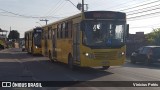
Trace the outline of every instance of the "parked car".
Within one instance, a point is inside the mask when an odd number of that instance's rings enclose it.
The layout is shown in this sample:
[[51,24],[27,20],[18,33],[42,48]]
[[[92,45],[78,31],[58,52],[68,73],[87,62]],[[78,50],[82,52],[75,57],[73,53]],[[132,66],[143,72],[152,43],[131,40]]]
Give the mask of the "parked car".
[[141,47],[137,50],[134,51],[131,56],[131,63],[135,64],[137,62],[143,62],[148,65],[149,64],[157,62],[160,62],[160,46],[145,46]]

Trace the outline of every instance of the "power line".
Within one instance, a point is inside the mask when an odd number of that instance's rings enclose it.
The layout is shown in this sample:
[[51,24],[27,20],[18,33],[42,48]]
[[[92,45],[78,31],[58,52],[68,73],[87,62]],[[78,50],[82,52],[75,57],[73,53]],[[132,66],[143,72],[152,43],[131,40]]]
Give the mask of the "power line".
[[119,4],[118,5],[109,7],[110,8],[114,9],[112,8],[117,8],[117,6],[119,6],[127,4],[129,2],[133,2],[133,0],[130,1],[129,1]]
[[153,3],[160,2],[159,0],[155,1],[143,4],[132,7],[121,10],[119,11],[124,11],[135,8],[148,5]]
[[[140,0],[138,0],[142,2],[137,2],[133,4],[129,4],[129,6],[126,2],[127,5],[123,4],[125,5],[124,7],[122,3],[122,5],[119,5],[123,7],[120,8],[117,8],[117,6],[113,6],[116,8],[114,9],[118,11],[121,10],[126,9],[134,5],[139,5],[139,3],[142,3],[149,0],[142,0],[144,1]],[[133,1],[135,0],[131,0]],[[129,1],[129,3],[130,3],[130,2]]]
[[[0,10],[5,12],[6,13],[14,15],[19,17],[26,18],[63,18],[61,17],[46,16],[41,17],[35,16],[31,16],[23,15],[16,13],[11,12],[3,9],[0,9]],[[0,14],[3,16],[8,16],[13,17],[15,16],[8,15],[4,15]]]
[[[154,13],[144,14],[144,15],[134,16],[134,17],[131,17],[126,19],[134,19],[134,20],[129,20],[129,21],[135,21],[135,18],[141,18],[142,17],[150,16],[150,15],[158,15],[157,17],[159,17],[159,15],[158,14],[160,14],[160,11],[157,12],[154,12]],[[155,17],[156,17],[156,16]]]
[[[58,4],[63,0],[59,0],[55,5],[55,0],[51,6],[59,5]],[[53,8],[52,7],[48,9],[46,14],[44,15],[48,15],[49,14],[52,9],[53,11]]]
[[69,1],[76,9],[77,7],[72,1],[68,0],[66,1]]
[[132,28],[148,28],[157,27],[155,26],[160,25],[160,23],[156,24],[150,25],[148,25],[136,27],[129,27]]
[[134,10],[127,12],[124,13],[134,13],[136,11],[145,10],[146,9],[155,7],[160,6],[160,4],[152,6],[151,6],[144,8]]
[[[154,15],[155,18],[156,17],[160,17],[158,16],[160,15],[156,16],[155,15],[159,14],[160,14],[160,11],[153,12],[150,11],[154,11],[160,9],[159,7],[156,7],[160,5],[160,4],[153,6],[151,6],[147,7],[135,10],[134,10],[127,12],[128,13],[127,16],[133,16],[133,17],[126,18],[129,20],[127,21],[132,21],[144,19],[145,17],[152,16]],[[139,7],[146,5],[148,5],[159,1],[153,1],[155,2],[151,2],[139,5],[138,6]],[[151,13],[141,15],[135,16],[132,15],[135,15],[145,13],[146,12],[151,12]],[[131,9],[134,7],[130,8],[124,9],[125,10]],[[153,9],[150,9],[148,8],[152,8]],[[154,6],[156,8],[153,8]],[[142,11],[139,10],[144,10]],[[137,9],[137,5],[136,7]],[[130,13],[128,12],[132,12]],[[147,9],[147,10],[146,11],[146,9]],[[135,13],[135,11],[136,11],[136,12]]]
[[56,8],[52,10],[49,14],[50,15],[54,14],[61,6],[62,8],[62,4],[65,2],[63,1],[56,7],[54,7]]
[[[113,9],[113,8],[116,8],[122,5],[127,4],[128,2],[132,2],[133,0],[127,1],[127,2],[122,2],[123,3],[117,4],[117,5],[113,5],[107,8],[107,9],[110,9],[110,8]],[[97,2],[96,2],[96,9],[97,7],[104,7],[105,6],[106,9],[106,4],[101,4],[100,6],[99,4],[97,5]],[[119,3],[119,2],[117,2],[118,0],[115,1],[112,1],[113,4],[115,2]],[[94,5],[94,4],[91,4],[91,5]],[[103,2],[101,1],[101,3]],[[121,2],[121,1],[120,2]],[[94,2],[95,3],[95,2]],[[99,3],[99,2],[98,2]],[[94,7],[95,7],[95,6]]]
[[151,11],[155,10],[160,9],[160,7],[159,7],[152,9],[143,11],[135,12],[134,14],[134,12],[130,14],[127,14],[128,16],[131,15],[142,13]]
[[54,9],[50,8],[50,12],[49,10],[48,15],[52,15],[50,14],[57,9],[63,2],[63,0],[58,0],[60,1],[56,4]]
[[56,12],[57,14],[57,11],[60,11],[62,7],[63,8],[67,2],[64,2],[66,3],[62,3],[64,4],[60,6],[59,9],[57,8],[58,9],[53,12],[55,14],[51,14],[54,15],[55,15]]

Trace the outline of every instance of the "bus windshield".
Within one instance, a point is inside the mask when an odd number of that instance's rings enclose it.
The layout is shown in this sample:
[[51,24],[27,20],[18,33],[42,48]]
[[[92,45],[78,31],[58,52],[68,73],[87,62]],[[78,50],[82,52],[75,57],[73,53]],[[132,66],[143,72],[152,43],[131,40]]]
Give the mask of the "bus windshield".
[[119,47],[123,45],[124,45],[124,32],[125,22],[123,21],[111,21],[101,20],[97,21],[89,20],[87,21],[85,21],[83,25],[84,25],[83,39],[83,43],[88,46],[95,47],[103,48],[106,47]]
[[35,46],[40,47],[41,47],[41,32],[35,32],[34,35],[34,42]]

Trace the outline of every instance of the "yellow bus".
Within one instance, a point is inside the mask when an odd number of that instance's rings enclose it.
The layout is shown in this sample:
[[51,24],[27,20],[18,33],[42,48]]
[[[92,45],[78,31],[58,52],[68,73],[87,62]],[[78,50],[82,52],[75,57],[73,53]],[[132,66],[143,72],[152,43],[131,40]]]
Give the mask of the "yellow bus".
[[9,31],[3,30],[0,28],[0,49],[5,49],[7,46],[6,41],[7,43],[7,32]]
[[48,56],[52,61],[56,61],[68,64],[69,68],[73,68],[73,66],[88,67],[97,67],[101,66],[105,69],[107,69],[111,66],[115,66],[124,64],[126,57],[125,59],[126,49],[126,38],[129,32],[129,25],[126,24],[126,14],[121,12],[107,11],[90,11],[82,13],[81,13],[64,19],[50,24],[42,27],[44,30],[42,38],[42,53],[44,56]]
[[43,29],[41,27],[37,27],[33,29],[25,32],[25,48],[29,54],[30,53],[34,55],[37,54],[42,54],[41,42]]

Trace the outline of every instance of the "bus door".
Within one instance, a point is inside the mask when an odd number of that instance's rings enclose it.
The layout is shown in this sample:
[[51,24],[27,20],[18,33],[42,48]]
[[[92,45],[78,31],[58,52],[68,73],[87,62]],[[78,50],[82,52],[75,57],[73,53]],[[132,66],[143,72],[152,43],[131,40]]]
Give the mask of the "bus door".
[[74,24],[73,27],[73,62],[80,62],[80,28],[78,27],[80,27],[78,23],[76,24]]
[[48,51],[47,40],[48,34],[46,30],[45,32],[44,42],[45,46],[44,44],[45,48],[44,47],[45,51],[44,49],[45,52],[45,56],[48,55],[47,52]]
[[30,32],[29,35],[30,40],[29,41],[29,53],[32,53],[32,41],[33,43],[32,38],[32,32]]
[[29,52],[29,43],[30,37],[29,39],[29,34],[30,33],[26,34],[26,43],[24,44],[26,44],[25,48],[27,49],[27,52]]
[[34,54],[34,34],[36,33],[32,32],[32,36],[31,41],[32,41],[31,46],[31,53]]
[[52,32],[52,44],[53,50],[53,54],[52,54],[54,59],[58,58],[57,57],[57,52],[55,51],[56,47],[56,30],[55,28]]

